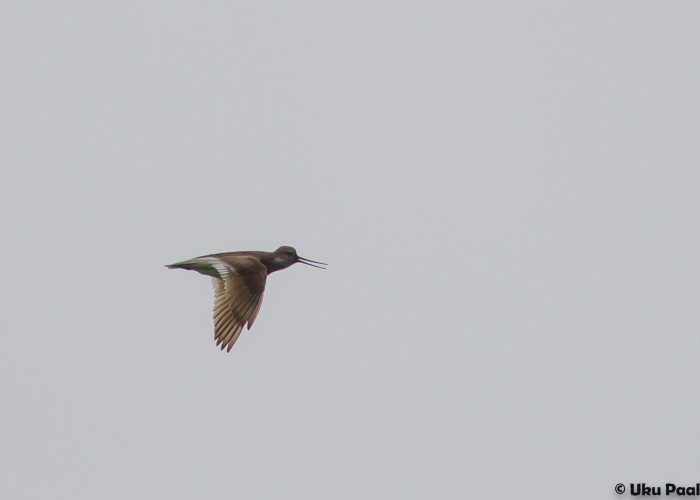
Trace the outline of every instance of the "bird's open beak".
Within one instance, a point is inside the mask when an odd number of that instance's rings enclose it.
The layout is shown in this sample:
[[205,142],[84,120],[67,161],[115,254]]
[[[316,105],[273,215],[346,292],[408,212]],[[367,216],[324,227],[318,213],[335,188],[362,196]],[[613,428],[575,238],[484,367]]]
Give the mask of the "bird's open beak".
[[[314,267],[322,269],[326,269],[327,268],[321,266],[327,266],[328,264],[311,260],[300,257],[297,257],[299,262]],[[316,264],[320,264],[321,265],[316,265]]]

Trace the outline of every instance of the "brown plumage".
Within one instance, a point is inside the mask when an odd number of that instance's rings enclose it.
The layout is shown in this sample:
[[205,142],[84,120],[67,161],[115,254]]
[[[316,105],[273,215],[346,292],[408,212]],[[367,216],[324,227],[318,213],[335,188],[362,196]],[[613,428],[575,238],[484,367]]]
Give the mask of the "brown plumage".
[[250,330],[261,307],[267,276],[271,273],[288,267],[297,262],[315,267],[324,268],[315,264],[328,265],[299,257],[293,247],[283,246],[272,252],[251,251],[222,253],[204,256],[173,264],[165,267],[192,270],[212,277],[215,292],[214,309],[215,337],[217,345],[229,352],[245,326]]

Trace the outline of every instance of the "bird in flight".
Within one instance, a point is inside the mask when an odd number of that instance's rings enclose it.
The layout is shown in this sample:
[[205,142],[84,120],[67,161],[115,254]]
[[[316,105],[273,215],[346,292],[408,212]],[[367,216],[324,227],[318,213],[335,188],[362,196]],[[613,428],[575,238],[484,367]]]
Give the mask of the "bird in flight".
[[267,276],[276,271],[284,269],[298,262],[314,267],[324,269],[327,264],[299,257],[293,247],[283,246],[273,252],[255,251],[245,251],[221,253],[198,257],[166,266],[171,269],[180,269],[193,270],[211,277],[215,292],[214,309],[215,339],[217,345],[229,352],[245,326],[250,329],[261,307]]

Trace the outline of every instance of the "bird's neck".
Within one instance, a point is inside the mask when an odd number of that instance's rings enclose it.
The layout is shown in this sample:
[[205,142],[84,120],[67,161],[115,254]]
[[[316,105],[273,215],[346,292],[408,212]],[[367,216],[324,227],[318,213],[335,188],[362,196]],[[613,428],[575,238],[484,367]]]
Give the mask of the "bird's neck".
[[272,254],[263,257],[259,260],[267,267],[267,273],[269,274],[279,270],[285,269],[295,263],[284,257],[279,255]]

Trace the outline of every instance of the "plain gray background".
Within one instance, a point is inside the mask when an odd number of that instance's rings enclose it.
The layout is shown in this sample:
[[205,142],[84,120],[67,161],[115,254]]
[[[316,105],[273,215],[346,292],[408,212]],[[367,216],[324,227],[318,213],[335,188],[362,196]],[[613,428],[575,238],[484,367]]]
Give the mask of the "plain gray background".
[[[7,499],[268,499],[615,498],[615,483],[695,485],[699,468],[700,293],[700,7],[697,1],[475,2],[5,2],[0,5],[0,260],[0,488]],[[204,254],[235,250],[273,250],[281,245],[294,245],[302,256],[331,264],[326,272],[299,265],[271,276],[257,324],[225,355],[214,346],[211,281],[197,273],[166,270],[162,265]]]

